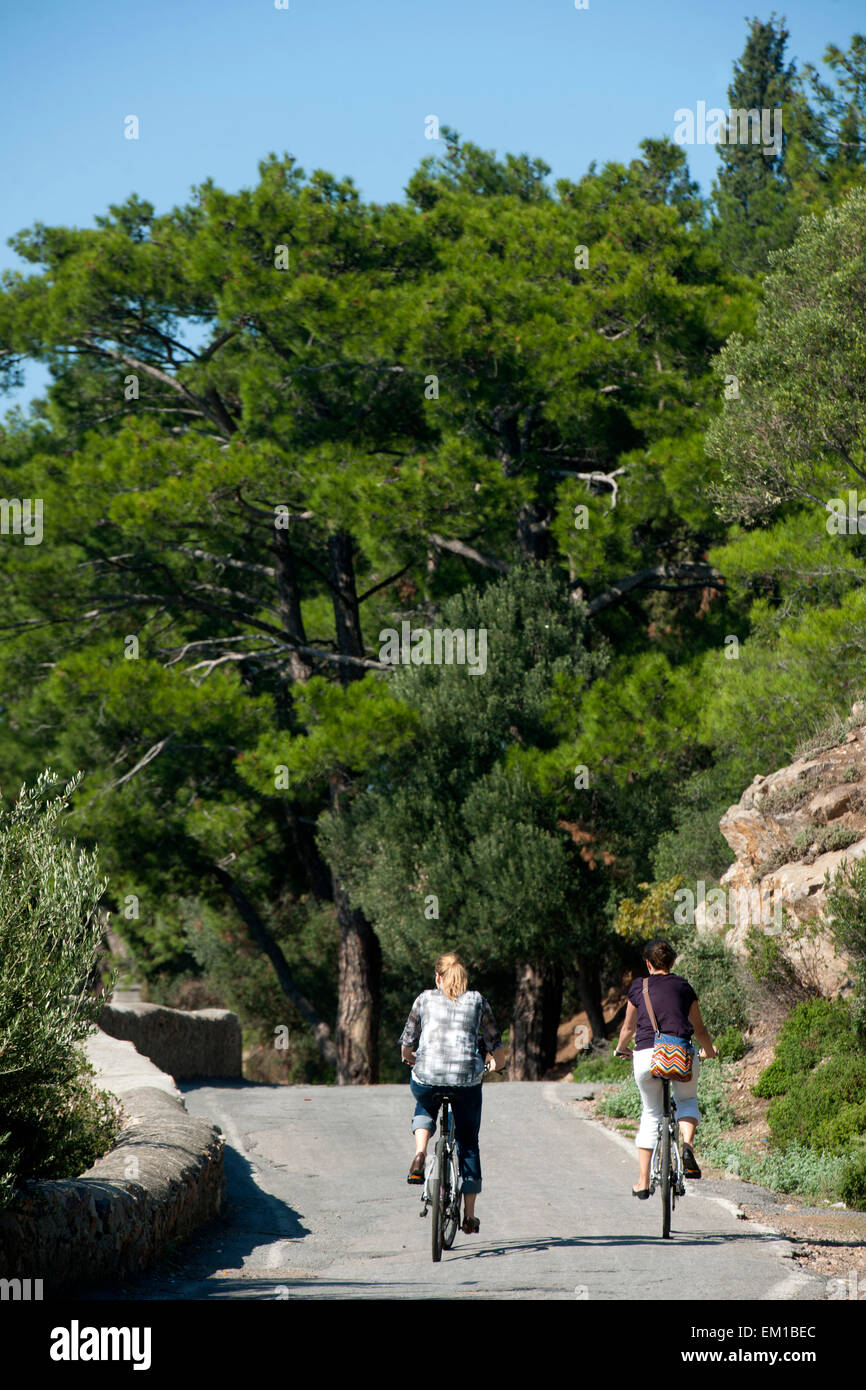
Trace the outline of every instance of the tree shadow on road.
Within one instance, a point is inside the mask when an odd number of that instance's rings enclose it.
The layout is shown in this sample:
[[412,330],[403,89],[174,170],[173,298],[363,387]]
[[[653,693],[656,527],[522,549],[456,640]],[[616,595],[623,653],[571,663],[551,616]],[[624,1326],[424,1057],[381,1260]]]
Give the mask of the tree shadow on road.
[[663,1245],[667,1248],[687,1247],[691,1246],[705,1248],[710,1246],[747,1241],[769,1244],[778,1241],[778,1236],[770,1233],[748,1232],[689,1231],[674,1233],[671,1239],[663,1240],[659,1234],[601,1235],[585,1235],[540,1237],[533,1240],[506,1240],[494,1245],[450,1252],[449,1260],[472,1260],[525,1252],[536,1253],[562,1248],[593,1248],[650,1246]]
[[[64,1290],[64,1295],[88,1300],[97,1299],[202,1298],[201,1285],[219,1270],[238,1271],[245,1260],[257,1247],[302,1239],[311,1232],[302,1223],[298,1212],[257,1185],[250,1162],[227,1142],[224,1152],[227,1197],[222,1216],[202,1226],[186,1239],[170,1242],[154,1265],[141,1275],[121,1277],[110,1285],[90,1286]],[[275,1266],[273,1280],[281,1283],[279,1266]]]

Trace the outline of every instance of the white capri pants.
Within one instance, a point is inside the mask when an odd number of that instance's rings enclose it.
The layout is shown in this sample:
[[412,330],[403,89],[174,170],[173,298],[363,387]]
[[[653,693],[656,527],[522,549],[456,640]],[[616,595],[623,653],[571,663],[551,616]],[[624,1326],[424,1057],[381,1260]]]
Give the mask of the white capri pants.
[[[640,1092],[642,1101],[642,1111],[639,1129],[635,1141],[637,1147],[652,1150],[655,1146],[658,1130],[658,1122],[663,1116],[663,1096],[662,1079],[650,1075],[653,1047],[633,1051],[634,1076]],[[700,1067],[700,1059],[696,1051],[693,1056],[691,1081],[673,1081],[672,1086],[678,1119],[686,1118],[699,1121],[697,1090]]]

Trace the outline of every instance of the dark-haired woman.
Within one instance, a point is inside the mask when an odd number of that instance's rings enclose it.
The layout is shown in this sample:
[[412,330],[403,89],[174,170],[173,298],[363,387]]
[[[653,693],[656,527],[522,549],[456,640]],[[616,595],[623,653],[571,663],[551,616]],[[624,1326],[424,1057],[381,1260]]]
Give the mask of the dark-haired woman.
[[425,991],[415,999],[400,1041],[403,1060],[413,1066],[410,1088],[416,1103],[412,1124],[416,1150],[408,1176],[409,1184],[423,1184],[427,1146],[445,1093],[451,1094],[464,1206],[463,1232],[467,1234],[478,1233],[480,1224],[474,1213],[476,1198],[482,1187],[479,1142],[484,1061],[478,1049],[479,1037],[483,1041],[492,1071],[504,1064],[501,1040],[489,1003],[479,992],[469,990],[467,973],[461,958],[454,952],[440,956],[435,965],[435,989]]
[[[634,980],[628,991],[628,1004],[617,1047],[617,1053],[626,1053],[626,1043],[635,1036],[633,1057],[634,1075],[642,1098],[642,1113],[636,1141],[639,1160],[639,1183],[632,1193],[642,1201],[649,1197],[651,1158],[663,1109],[662,1080],[650,1074],[655,1035],[643,992],[644,980],[642,976]],[[650,997],[660,1032],[697,1040],[701,1058],[713,1058],[718,1055],[703,1021],[695,991],[686,979],[671,972],[677,954],[668,941],[657,939],[645,945],[643,953],[650,981]],[[700,1063],[696,1054],[693,1058],[691,1081],[673,1081],[678,1121],[683,1140],[683,1167],[685,1178],[698,1179],[702,1176],[693,1149],[694,1136],[699,1120],[697,1089]]]

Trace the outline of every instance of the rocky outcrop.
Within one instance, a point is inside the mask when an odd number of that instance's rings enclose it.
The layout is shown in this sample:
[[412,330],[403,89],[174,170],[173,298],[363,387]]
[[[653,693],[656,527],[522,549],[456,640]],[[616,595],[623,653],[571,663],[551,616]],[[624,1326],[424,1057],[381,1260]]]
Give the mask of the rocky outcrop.
[[[794,923],[810,927],[808,938],[792,945],[787,932],[779,936],[783,946],[802,965],[802,951],[809,951],[810,967],[823,991],[831,995],[845,987],[849,977],[847,962],[836,955],[832,941],[820,924],[826,896],[825,875],[834,876],[843,860],[866,856],[866,707],[856,704],[847,730],[833,746],[807,755],[770,774],[756,776],[736,805],[730,807],[720,821],[720,829],[737,857],[720,881],[727,901],[722,911],[728,944],[742,953],[750,925],[778,933],[782,906]],[[699,905],[694,918],[703,929],[714,925],[713,909],[708,903]]]
[[236,1014],[227,1010],[210,1008],[191,1011],[173,1009],[148,1003],[111,1004],[105,1006],[99,1017],[99,1027],[112,1037],[132,1042],[139,1053],[176,1080],[211,1077],[242,1078],[242,1043],[240,1022]]

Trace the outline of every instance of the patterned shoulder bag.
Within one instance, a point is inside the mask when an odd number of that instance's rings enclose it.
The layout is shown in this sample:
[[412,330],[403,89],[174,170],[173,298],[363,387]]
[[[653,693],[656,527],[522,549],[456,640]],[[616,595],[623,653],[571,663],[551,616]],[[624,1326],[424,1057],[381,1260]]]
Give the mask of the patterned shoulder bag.
[[649,987],[649,978],[643,980],[643,997],[655,1035],[655,1039],[650,1071],[653,1076],[674,1081],[690,1081],[692,1074],[692,1047],[689,1039],[674,1035],[661,1033],[650,996]]

